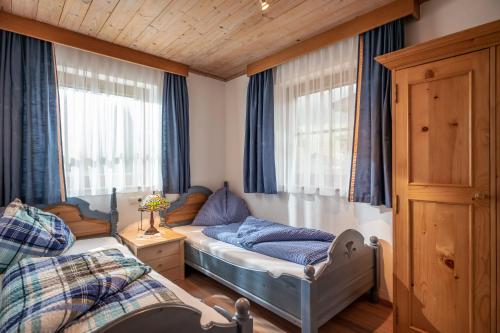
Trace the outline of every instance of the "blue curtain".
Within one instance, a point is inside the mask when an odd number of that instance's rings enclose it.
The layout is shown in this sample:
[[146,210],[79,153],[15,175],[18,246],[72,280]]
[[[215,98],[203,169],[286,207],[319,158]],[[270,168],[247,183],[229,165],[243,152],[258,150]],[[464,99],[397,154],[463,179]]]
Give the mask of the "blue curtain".
[[246,124],[244,159],[244,191],[247,193],[266,193],[270,194],[277,193],[275,167],[274,142],[274,106],[273,83],[273,77],[272,68],[263,72],[251,76],[249,81],[247,93]]
[[398,50],[404,47],[404,24],[402,20],[398,20],[367,32],[363,34],[360,50],[360,58],[361,82],[357,82],[360,93],[357,108],[357,123],[355,127],[355,145],[353,151],[352,177],[351,181],[350,196],[350,201],[369,203],[377,206],[381,204],[391,208],[392,172],[392,123],[391,100],[391,72],[374,60],[376,56]]
[[190,186],[190,154],[189,131],[189,107],[187,86],[185,77],[169,73],[165,73],[164,78],[164,83],[162,113],[162,166],[163,188],[163,193],[186,193]]
[[61,201],[61,180],[59,163],[57,89],[51,43],[5,31],[0,30],[0,135],[1,139],[0,152],[0,206],[4,206],[17,197],[27,203],[48,204]]

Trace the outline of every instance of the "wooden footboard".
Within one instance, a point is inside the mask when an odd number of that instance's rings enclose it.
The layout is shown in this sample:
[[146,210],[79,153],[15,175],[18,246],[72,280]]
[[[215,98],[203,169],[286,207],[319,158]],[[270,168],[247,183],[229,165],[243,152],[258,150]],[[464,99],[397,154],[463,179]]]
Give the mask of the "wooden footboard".
[[336,238],[330,247],[327,263],[320,271],[316,272],[313,266],[306,266],[304,270],[306,278],[301,283],[301,324],[302,332],[317,332],[318,328],[349,305],[363,294],[369,292],[373,300],[378,300],[379,272],[379,256],[378,239],[372,235],[369,245],[364,243],[364,237],[357,231],[351,229],[343,232]]
[[235,304],[236,314],[232,315],[220,308],[215,309],[228,319],[229,323],[210,323],[207,325],[200,325],[201,312],[195,308],[182,304],[156,304],[131,312],[124,316],[100,328],[97,332],[102,333],[131,333],[142,332],[146,328],[148,333],[182,332],[197,333],[253,333],[253,320],[250,314],[250,303],[245,298],[239,298]]

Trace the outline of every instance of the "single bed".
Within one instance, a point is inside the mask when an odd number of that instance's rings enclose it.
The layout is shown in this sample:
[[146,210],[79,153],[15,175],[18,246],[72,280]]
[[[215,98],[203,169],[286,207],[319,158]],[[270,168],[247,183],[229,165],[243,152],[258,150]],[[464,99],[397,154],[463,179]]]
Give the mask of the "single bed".
[[[190,246],[206,253],[209,253],[221,259],[239,266],[258,271],[266,271],[272,276],[276,278],[284,274],[294,276],[298,278],[306,278],[304,271],[304,266],[291,262],[250,251],[245,249],[207,236],[202,233],[204,226],[197,226],[187,225],[171,228],[175,231],[186,236],[186,240],[190,242]],[[326,263],[323,262],[313,265],[315,272],[319,272]]]
[[[97,332],[136,332],[147,327],[148,332],[163,332],[167,331],[188,332],[231,333],[251,333],[253,325],[249,310],[249,302],[244,299],[240,299],[235,303],[236,313],[231,314],[219,307],[213,308],[203,303],[172,282],[154,271],[148,274],[165,286],[177,296],[183,304],[157,304],[141,308],[117,319],[100,328]],[[64,252],[64,255],[80,254],[90,251],[99,251],[109,249],[117,249],[126,257],[135,257],[126,246],[122,245],[119,239],[116,235],[118,216],[116,201],[116,192],[114,189],[111,198],[111,213],[106,213],[90,210],[88,203],[78,198],[69,198],[66,202],[48,206],[38,206],[45,210],[53,213],[63,219],[68,225],[77,239],[70,249]],[[1,276],[0,274],[0,292],[1,290]]]
[[374,301],[378,301],[379,273],[379,246],[377,237],[370,237],[370,244],[365,244],[363,235],[354,230],[346,230],[336,237],[329,248],[327,260],[319,264],[304,266],[257,253],[205,236],[201,231],[203,227],[189,226],[197,212],[212,193],[208,188],[195,186],[173,203],[164,216],[162,223],[185,235],[185,264],[205,274],[273,312],[300,327],[303,333],[317,332],[318,328],[362,295],[368,292]]

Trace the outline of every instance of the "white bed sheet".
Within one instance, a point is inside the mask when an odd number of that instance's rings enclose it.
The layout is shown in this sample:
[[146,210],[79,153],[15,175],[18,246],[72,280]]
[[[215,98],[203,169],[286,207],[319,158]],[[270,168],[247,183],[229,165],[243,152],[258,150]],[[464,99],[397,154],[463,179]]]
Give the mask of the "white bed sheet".
[[[175,294],[182,302],[197,309],[202,312],[201,324],[205,325],[211,322],[226,323],[228,322],[226,318],[221,315],[211,307],[203,303],[198,299],[194,297],[177,285],[153,270],[149,274],[155,279],[159,281]],[[111,248],[115,248],[119,250],[127,257],[133,257],[137,259],[126,246],[122,245],[114,237],[104,237],[100,238],[94,238],[75,241],[74,245],[63,254],[66,255],[77,254],[89,251],[97,251]]]
[[[247,250],[228,243],[223,242],[207,236],[202,233],[204,226],[197,226],[187,225],[173,228],[173,230],[186,236],[186,240],[190,245],[199,250],[213,255],[235,265],[251,269],[267,272],[273,276],[277,277],[283,274],[287,274],[301,278],[305,278],[304,271],[304,266],[299,264],[268,256]],[[326,263],[324,262],[314,265],[316,272]]]

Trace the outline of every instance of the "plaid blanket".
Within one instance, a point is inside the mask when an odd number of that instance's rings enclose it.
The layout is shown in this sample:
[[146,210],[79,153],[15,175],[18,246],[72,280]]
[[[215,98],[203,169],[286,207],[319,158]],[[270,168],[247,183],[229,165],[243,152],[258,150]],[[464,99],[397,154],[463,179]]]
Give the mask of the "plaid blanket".
[[73,244],[75,238],[68,226],[58,217],[50,213],[45,212],[37,208],[24,205],[17,210],[13,216],[4,216],[0,218],[0,273],[3,273],[10,265],[14,264],[23,258],[32,256],[39,257],[47,257],[59,255]]
[[132,258],[125,258],[117,248],[96,252],[90,252],[82,254],[47,258],[26,258],[10,268],[4,276],[0,304],[0,332],[58,332],[62,331],[73,332],[92,332],[131,311],[154,303],[180,303],[179,299],[167,288],[147,274],[151,269]]

